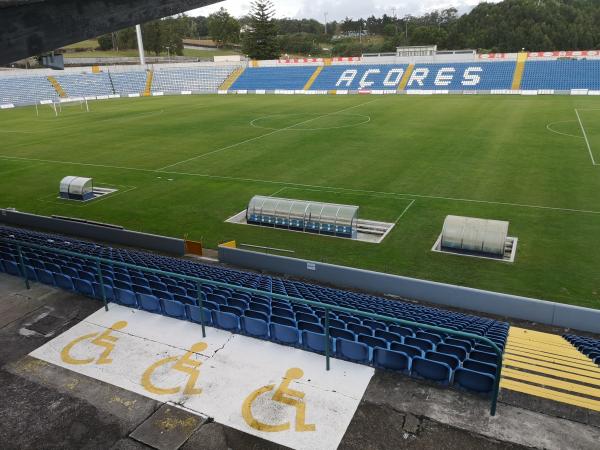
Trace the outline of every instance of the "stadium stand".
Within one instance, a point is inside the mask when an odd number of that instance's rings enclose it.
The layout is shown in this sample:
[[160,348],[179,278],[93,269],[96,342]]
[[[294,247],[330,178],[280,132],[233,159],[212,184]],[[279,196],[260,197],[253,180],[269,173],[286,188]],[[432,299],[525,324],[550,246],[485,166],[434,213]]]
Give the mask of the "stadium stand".
[[[155,92],[178,93],[183,91],[202,92],[215,92],[221,88],[236,91],[294,91],[306,89],[323,92],[340,90],[349,91],[397,91],[400,86],[408,91],[509,91],[517,84],[524,90],[548,90],[568,92],[572,89],[600,90],[600,60],[568,60],[534,61],[529,60],[524,65],[523,73],[516,77],[517,61],[482,61],[466,63],[398,64],[348,64],[324,66],[296,66],[250,67],[242,71],[239,65],[223,66],[197,66],[157,68],[149,78],[145,70],[133,70],[120,72],[84,73],[67,73],[53,77],[68,97],[139,94]],[[0,104],[26,105],[45,100],[58,100],[59,94],[46,76],[0,76]],[[226,81],[234,82],[231,86]]]
[[408,91],[414,89],[459,91],[470,90],[498,90],[511,88],[516,62],[486,62],[484,63],[464,63],[442,64],[416,64],[406,87]]
[[204,92],[216,91],[238,66],[207,66],[205,67],[195,67],[168,69],[161,69],[155,70],[152,82],[152,92],[158,92],[202,91]]
[[113,72],[109,74],[114,93],[122,95],[135,94],[144,92],[146,81],[146,71],[133,71],[131,72]]
[[17,105],[23,105],[46,100],[58,101],[58,94],[49,82],[46,77],[19,77],[11,76],[9,77],[0,77],[0,104],[6,104],[11,103]]
[[56,79],[60,84],[68,97],[77,97],[109,95],[114,94],[108,73],[91,74],[87,73],[82,74],[72,74],[55,76]]
[[326,66],[312,85],[312,90],[354,90],[365,89],[382,90],[397,89],[402,77],[405,73],[409,65],[337,65],[335,66]]
[[[189,281],[101,263],[106,299],[123,305],[198,323],[202,314],[207,325],[320,353],[324,352],[325,309],[272,298],[270,292],[387,316],[485,336],[504,350],[509,328],[507,323],[465,314],[428,307],[263,275],[224,268],[132,250],[107,247],[57,236],[7,227],[0,227],[0,237],[135,265],[230,284],[228,288],[202,283],[203,309],[199,306],[197,285]],[[468,339],[458,339],[445,335],[428,332],[416,326],[401,326],[368,319],[355,315],[329,312],[329,325],[333,354],[340,358],[385,369],[403,372],[416,377],[481,393],[491,393],[494,385],[497,357],[492,348]],[[95,261],[27,248],[23,246],[23,266],[29,279],[96,298],[101,298],[101,287]],[[2,241],[0,245],[0,271],[17,276],[23,276],[16,246]],[[264,291],[262,296],[235,290],[234,285]]]
[[527,90],[564,90],[579,89],[600,90],[600,60],[559,60],[555,61],[529,61],[525,64],[525,68],[521,88]]
[[[495,89],[509,89],[515,67],[513,63],[500,63],[464,64],[442,64],[416,65],[411,75],[407,80],[407,89],[416,89],[433,90],[442,89],[446,90]],[[359,90],[363,89],[376,90],[393,90],[397,89],[408,68],[408,65],[360,65],[326,66],[311,88],[317,90]]]
[[235,82],[231,89],[236,90],[302,90],[314,72],[316,68],[315,66],[301,66],[297,67],[277,67],[247,68]]
[[562,336],[565,339],[576,348],[580,352],[589,358],[600,367],[600,340],[572,335],[566,334]]

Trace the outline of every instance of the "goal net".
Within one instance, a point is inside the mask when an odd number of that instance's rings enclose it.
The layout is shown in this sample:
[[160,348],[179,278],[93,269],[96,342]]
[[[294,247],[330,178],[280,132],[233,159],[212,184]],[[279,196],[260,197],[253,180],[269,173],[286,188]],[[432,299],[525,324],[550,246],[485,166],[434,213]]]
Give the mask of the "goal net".
[[90,111],[88,101],[84,98],[75,98],[71,99],[62,99],[58,102],[54,102],[50,105],[53,109],[56,116],[71,113],[88,112]]

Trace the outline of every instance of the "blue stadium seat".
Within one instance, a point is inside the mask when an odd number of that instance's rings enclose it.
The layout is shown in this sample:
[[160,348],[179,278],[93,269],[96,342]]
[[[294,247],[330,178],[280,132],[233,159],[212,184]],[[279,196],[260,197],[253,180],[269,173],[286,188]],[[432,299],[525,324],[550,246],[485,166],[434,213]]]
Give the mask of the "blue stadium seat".
[[497,367],[496,364],[491,364],[469,359],[466,359],[462,365],[463,368],[482,373],[486,373],[495,376],[497,371]]
[[71,291],[75,290],[72,279],[68,276],[61,273],[56,273],[52,276],[54,276],[55,283],[57,287],[63,289]]
[[[302,346],[306,349],[314,352],[321,353],[325,353],[326,337],[324,333],[316,333],[305,329],[302,333]],[[330,336],[329,343],[329,349],[332,353],[334,348],[333,344],[333,340]]]
[[390,344],[390,350],[401,352],[406,354],[411,358],[424,356],[424,352],[420,348],[416,347],[395,342]]
[[296,67],[275,67],[253,68],[247,68],[236,81],[231,88],[233,90],[302,90],[305,85],[317,68],[313,66],[298,66]]
[[386,340],[388,343],[395,342],[403,343],[403,338],[401,335],[387,331],[379,329],[375,331],[375,337],[378,337]]
[[293,311],[293,310],[274,306],[271,309],[272,314],[281,317],[283,317],[295,320],[296,316]]
[[242,316],[243,312],[243,310],[239,308],[227,305],[219,305],[218,309],[222,312],[227,312],[233,314],[237,316]]
[[293,319],[286,317],[282,317],[274,315],[270,315],[270,322],[274,323],[291,327],[296,327],[297,325],[294,319]]
[[469,358],[478,361],[486,363],[495,364],[497,363],[498,357],[495,353],[491,353],[474,350],[469,354]]
[[37,280],[41,283],[54,286],[55,284],[53,273],[48,270],[44,269],[38,269],[35,269]]
[[369,346],[370,347],[380,347],[385,349],[389,348],[386,340],[381,338],[375,337],[371,336],[373,335],[368,335],[360,334],[357,337],[357,341],[365,344]]
[[138,307],[138,300],[135,293],[131,291],[122,289],[115,288],[114,291],[115,298],[117,302],[125,306],[136,308]]
[[353,323],[349,323],[348,325],[347,323],[347,329],[357,335],[361,334],[366,335],[371,335],[373,334],[373,330],[369,327]]
[[433,350],[435,347],[433,343],[427,340],[408,336],[404,338],[404,344],[419,348],[424,351]]
[[454,374],[454,382],[467,390],[485,393],[493,392],[495,377],[487,373],[483,373],[463,368],[457,368]]
[[408,336],[413,337],[414,335],[413,330],[409,328],[396,325],[389,325],[388,327],[388,331],[402,336]]
[[410,372],[411,358],[404,353],[399,351],[389,350],[382,348],[375,348],[373,351],[373,360],[375,367],[389,370],[400,371],[406,373]]
[[452,368],[445,363],[433,361],[417,356],[412,359],[411,373],[419,376],[427,380],[434,381],[443,384],[449,384],[452,374]]
[[87,297],[96,298],[97,295],[94,289],[92,282],[87,280],[83,280],[78,278],[74,278],[73,281],[74,287],[76,292]]
[[297,322],[308,322],[317,324],[321,323],[320,319],[315,315],[311,313],[312,314],[300,312],[296,312],[296,313],[295,317]]
[[579,89],[600,90],[600,77],[597,76],[600,71],[600,60],[554,60],[552,61],[528,61],[525,65],[521,88],[527,90],[564,90]]
[[451,367],[452,370],[455,370],[460,364],[460,360],[456,356],[443,353],[439,353],[434,351],[426,351],[425,358],[432,361],[435,361],[444,363]]
[[330,336],[337,339],[343,339],[353,341],[356,337],[354,333],[348,330],[335,328],[336,327],[330,327],[329,332]]
[[455,346],[455,345],[444,344],[440,344],[436,346],[436,352],[443,353],[455,356],[461,361],[467,358],[467,353],[464,347]]
[[325,332],[324,327],[316,323],[299,321],[298,323],[297,321],[297,326],[300,331],[304,331],[305,330],[321,334]]
[[279,343],[289,345],[296,346],[300,344],[300,335],[299,330],[295,327],[284,325],[277,323],[270,323],[270,335],[273,340]]
[[[186,314],[185,305],[178,301],[164,300],[159,300],[165,315],[175,318],[184,319],[186,318]],[[145,309],[142,302],[140,301],[141,306],[142,304],[142,309]]]
[[366,344],[339,338],[335,342],[336,352],[337,356],[341,358],[360,363],[367,364],[370,362],[370,355],[369,348]]
[[466,352],[470,352],[472,348],[472,343],[466,340],[465,340],[448,337],[444,339],[444,343],[464,348]]
[[241,317],[241,324],[242,332],[247,335],[258,338],[265,339],[269,339],[269,325],[268,320],[261,318],[253,317],[246,315],[247,313],[252,311],[247,311],[245,315]]
[[[3,265],[5,273],[15,276],[20,276],[22,275],[18,265],[15,262],[11,261],[3,261]],[[37,280],[37,275],[36,278]]]
[[230,313],[231,312],[212,311],[213,324],[217,327],[228,331],[237,332],[241,329],[240,323],[240,319],[238,315]]
[[252,301],[249,305],[249,309],[253,310],[254,311],[261,312],[265,314],[270,315],[271,311],[270,307],[263,304]]
[[163,313],[161,305],[161,300],[153,295],[143,294],[137,294],[138,304],[140,308],[146,311],[156,313]]
[[197,306],[190,305],[186,305],[185,307],[187,314],[188,319],[193,322],[200,324],[203,320],[205,325],[212,325],[212,316],[211,311],[205,308],[201,308]]

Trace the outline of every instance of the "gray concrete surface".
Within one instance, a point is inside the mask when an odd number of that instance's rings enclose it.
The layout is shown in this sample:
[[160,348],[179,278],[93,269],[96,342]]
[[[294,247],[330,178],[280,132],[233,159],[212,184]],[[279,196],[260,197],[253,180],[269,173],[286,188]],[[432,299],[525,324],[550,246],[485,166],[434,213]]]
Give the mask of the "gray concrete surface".
[[[136,450],[154,448],[208,449],[212,450],[239,449],[274,450],[282,447],[204,418],[192,417],[185,411],[175,411],[170,406],[28,356],[31,351],[101,307],[99,302],[36,284],[27,292],[21,280],[0,274],[0,387],[0,449],[91,449]],[[340,445],[340,449],[482,449],[544,448],[549,449],[597,449],[600,441],[600,428],[552,416],[566,413],[545,404],[545,413],[525,409],[532,398],[511,399],[512,404],[500,403],[497,417],[488,417],[489,401],[453,390],[443,389],[390,373],[376,372]],[[42,317],[53,317],[42,334],[31,331]],[[165,431],[179,428],[185,432],[172,438]],[[159,415],[167,409],[171,409],[168,415]]]
[[583,450],[598,450],[600,443],[600,428],[553,416],[556,404],[548,404],[548,409],[543,413],[532,411],[526,408],[531,397],[524,398],[524,403],[519,406],[509,405],[501,401],[498,405],[497,415],[492,418],[489,414],[489,400],[449,389],[432,388],[427,384],[393,374],[378,371],[372,379],[363,399],[363,403],[405,414],[409,414],[465,432],[463,437],[482,438],[518,446],[554,450],[574,449]]

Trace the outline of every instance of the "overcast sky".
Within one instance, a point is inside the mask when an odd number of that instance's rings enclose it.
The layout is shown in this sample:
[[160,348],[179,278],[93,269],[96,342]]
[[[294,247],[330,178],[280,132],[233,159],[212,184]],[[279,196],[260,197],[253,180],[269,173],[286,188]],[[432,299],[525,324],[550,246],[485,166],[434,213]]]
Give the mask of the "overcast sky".
[[[408,14],[418,15],[438,9],[442,9],[454,6],[462,13],[467,12],[474,6],[481,2],[481,0],[273,0],[278,17],[305,18],[314,18],[324,22],[324,12],[328,12],[328,20],[340,20],[346,17],[357,18],[361,17],[365,18],[372,15],[379,16],[384,14],[393,15],[394,9],[399,18]],[[191,11],[190,15],[208,15],[222,7],[226,8],[231,14],[237,17],[244,15],[249,11],[251,0],[227,0],[220,3]],[[501,0],[486,0],[495,3]]]

